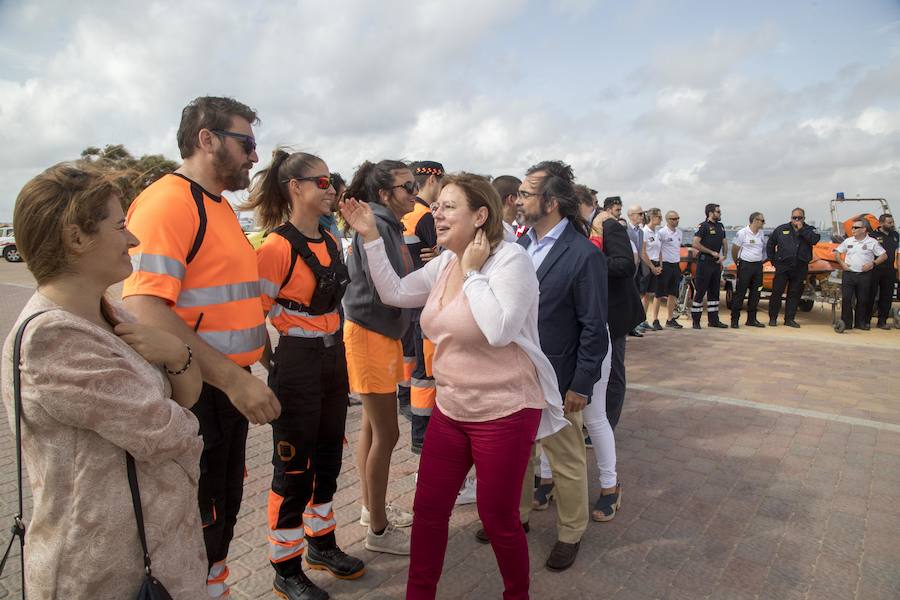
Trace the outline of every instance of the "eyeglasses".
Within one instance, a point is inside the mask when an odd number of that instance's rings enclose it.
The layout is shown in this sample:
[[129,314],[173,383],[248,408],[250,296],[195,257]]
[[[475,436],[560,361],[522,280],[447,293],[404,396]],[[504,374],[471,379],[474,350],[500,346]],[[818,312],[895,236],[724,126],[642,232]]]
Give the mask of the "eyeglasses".
[[331,175],[324,175],[322,176],[300,177],[294,177],[289,179],[283,180],[283,183],[288,183],[292,179],[299,181],[314,181],[318,189],[325,190],[332,186],[333,181]]
[[217,135],[227,137],[231,137],[240,140],[244,151],[248,155],[252,153],[257,147],[255,139],[253,136],[225,130],[213,129],[212,132]]
[[539,196],[543,195],[540,193],[535,193],[523,190],[517,190],[517,196],[523,200],[526,200],[532,197]]
[[680,217],[669,217],[671,218],[667,218],[667,220],[672,221],[679,221],[680,219]]
[[764,219],[760,219],[758,218],[753,220],[757,221],[761,222],[759,223],[765,224],[765,220]]
[[855,225],[850,228],[854,230],[859,229],[865,229],[865,227],[863,226],[855,226]]
[[392,186],[391,189],[399,188],[403,188],[406,192],[412,195],[416,194],[419,190],[419,184],[415,180],[411,181],[408,181],[402,184]]
[[803,216],[792,216],[791,219],[793,221],[800,221],[805,219],[805,217]]

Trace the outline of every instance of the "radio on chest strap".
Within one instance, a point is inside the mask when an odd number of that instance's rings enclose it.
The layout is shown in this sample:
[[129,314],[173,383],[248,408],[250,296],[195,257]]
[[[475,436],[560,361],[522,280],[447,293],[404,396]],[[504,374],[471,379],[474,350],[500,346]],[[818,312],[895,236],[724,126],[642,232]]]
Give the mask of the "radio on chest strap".
[[280,286],[282,290],[290,282],[299,256],[310,269],[316,280],[316,286],[308,306],[280,296],[274,300],[287,309],[314,315],[320,315],[332,312],[341,301],[349,281],[349,272],[343,262],[336,242],[322,225],[317,226],[319,233],[326,246],[331,261],[328,267],[323,266],[313,251],[309,248],[308,239],[292,223],[286,223],[272,231],[287,239],[291,247],[291,260],[288,272]]

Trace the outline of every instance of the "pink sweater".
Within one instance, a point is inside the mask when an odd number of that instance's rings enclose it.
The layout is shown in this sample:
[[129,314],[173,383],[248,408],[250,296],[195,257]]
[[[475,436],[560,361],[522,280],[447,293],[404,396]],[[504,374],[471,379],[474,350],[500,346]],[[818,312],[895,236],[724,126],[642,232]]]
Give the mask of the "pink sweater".
[[534,365],[526,353],[515,342],[499,347],[490,345],[473,317],[466,294],[461,289],[454,298],[448,298],[443,309],[440,304],[449,274],[456,266],[455,258],[443,271],[422,312],[421,321],[423,332],[436,346],[433,369],[437,389],[436,402],[442,412],[453,419],[466,422],[484,422],[508,416],[525,408],[543,409],[546,405]]

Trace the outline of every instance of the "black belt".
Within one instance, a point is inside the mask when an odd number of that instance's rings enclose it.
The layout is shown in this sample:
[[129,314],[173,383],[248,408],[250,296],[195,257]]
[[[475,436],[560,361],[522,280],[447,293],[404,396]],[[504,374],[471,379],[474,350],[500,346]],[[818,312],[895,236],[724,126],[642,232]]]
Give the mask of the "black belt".
[[281,335],[279,343],[285,343],[285,341],[289,341],[288,343],[294,344],[306,348],[330,348],[339,345],[342,341],[342,334],[340,330],[334,334],[328,334],[318,337],[302,337],[285,335]]
[[742,259],[739,260],[740,263],[744,263],[752,265],[759,265],[763,263],[763,261],[762,260],[758,261],[750,261]]

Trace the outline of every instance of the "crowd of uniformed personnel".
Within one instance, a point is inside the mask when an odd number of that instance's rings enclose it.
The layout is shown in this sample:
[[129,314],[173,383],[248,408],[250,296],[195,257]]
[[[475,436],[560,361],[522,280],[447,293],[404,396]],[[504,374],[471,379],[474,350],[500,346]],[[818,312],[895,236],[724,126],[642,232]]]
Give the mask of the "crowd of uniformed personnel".
[[[119,229],[128,236],[133,271],[124,283],[124,307],[144,326],[167,332],[165,370],[173,388],[195,362],[204,379],[196,403],[188,403],[203,437],[196,494],[206,553],[206,597],[227,597],[227,558],[242,500],[248,423],[272,423],[274,473],[268,499],[268,556],[274,570],[274,592],[287,600],[321,600],[329,596],[304,574],[303,565],[352,580],[366,572],[363,561],[340,550],[333,501],[341,466],[349,394],[364,405],[356,458],[361,490],[359,523],[367,528],[366,549],[411,556],[408,598],[433,598],[440,575],[448,516],[418,496],[449,506],[477,499],[485,527],[477,537],[493,544],[509,598],[528,598],[527,514],[557,498],[558,540],[546,562],[549,569],[564,570],[574,563],[588,520],[609,521],[622,503],[622,485],[616,478],[614,432],[625,397],[625,337],[663,329],[657,314],[665,301],[667,328],[681,329],[674,311],[682,277],[680,217],[676,212],[630,206],[625,221],[619,196],[598,200],[596,191],[576,184],[571,168],[558,160],[537,163],[523,177],[448,176],[440,162],[365,161],[346,185],[318,155],[277,149],[270,164],[251,180],[249,171],[257,161],[254,110],[230,98],[200,97],[185,107],[177,135],[183,166],[149,186],[132,203]],[[731,244],[737,275],[730,326],[737,329],[747,293],[746,326],[765,327],[757,318],[764,260],[776,266],[768,323],[776,326],[783,292],[788,290],[783,324],[793,327],[813,247],[820,237],[799,208],[765,240],[763,215],[755,211]],[[862,220],[835,252],[844,272],[844,315],[847,322],[867,330],[877,287],[879,328],[886,325],[896,278],[897,235],[891,215],[882,215],[879,230],[869,235]],[[728,328],[719,318],[721,273],[728,250],[720,205],[708,204],[691,242],[697,261],[691,310],[693,329],[700,329],[704,304],[709,327]],[[424,452],[415,514],[386,503],[391,455],[399,437],[399,410],[411,420],[413,452]],[[258,250],[249,245],[223,192],[244,190],[266,236]],[[459,350],[468,347],[486,357],[507,356],[513,364],[495,366],[522,394],[491,387],[492,372],[480,373]],[[461,402],[467,385],[495,399],[490,426],[482,426],[477,411]],[[582,425],[587,429],[601,475],[595,503],[590,507]],[[16,208],[24,223],[36,200],[24,189]],[[531,485],[539,454],[535,437],[551,460]],[[37,263],[29,229],[23,254],[30,266]],[[266,384],[249,373],[257,361],[269,371]],[[71,236],[95,235],[75,218]],[[280,336],[273,351],[265,325],[266,319]],[[148,527],[151,551],[162,531]],[[469,299],[465,305],[452,304],[452,290]],[[133,346],[145,360],[162,355]],[[498,424],[528,433],[522,441]],[[453,481],[441,480],[441,469],[454,470]],[[501,256],[510,265],[499,270],[492,257]],[[445,310],[459,317],[452,323],[440,320]],[[478,480],[462,479],[475,464]],[[525,473],[522,488],[507,483]],[[353,234],[347,253],[340,237]],[[462,373],[447,365],[467,365]]]

